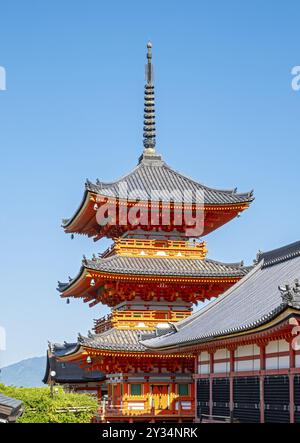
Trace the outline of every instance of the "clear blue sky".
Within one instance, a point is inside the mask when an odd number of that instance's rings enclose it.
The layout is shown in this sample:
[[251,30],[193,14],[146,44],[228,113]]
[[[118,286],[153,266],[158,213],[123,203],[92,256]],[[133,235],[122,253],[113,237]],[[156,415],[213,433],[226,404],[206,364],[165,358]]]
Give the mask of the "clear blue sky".
[[299,226],[300,215],[299,188],[300,92],[291,90],[291,68],[300,64],[299,35],[300,3],[296,1],[253,0],[249,1],[143,1],[57,0],[40,1],[2,0],[0,14],[0,65],[7,70],[7,90],[0,92],[1,205],[0,228],[1,294],[0,323],[7,331],[7,351],[0,353],[0,366],[46,352],[47,341],[75,340],[78,332],[86,333],[92,326],[92,320],[106,312],[99,305],[92,310],[80,301],[66,305],[56,291],[56,282],[78,273],[83,253],[89,256],[106,248],[106,241],[95,243],[86,238],[76,237],[72,242],[60,227],[61,218],[71,216],[81,201],[85,178],[114,180],[134,167],[142,149],[142,126],[145,47],[148,39],[152,39],[157,101],[157,148],[172,167],[210,186],[248,191],[254,188],[256,200],[245,214],[206,238],[210,257],[229,262],[242,260],[251,263],[258,249],[268,250],[300,239]]

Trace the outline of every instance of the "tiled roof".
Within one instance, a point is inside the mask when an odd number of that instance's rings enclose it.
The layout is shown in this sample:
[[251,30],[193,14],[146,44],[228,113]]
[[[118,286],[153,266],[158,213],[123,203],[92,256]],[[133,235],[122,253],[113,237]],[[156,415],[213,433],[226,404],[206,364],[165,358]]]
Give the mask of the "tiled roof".
[[79,336],[78,344],[89,348],[106,350],[117,351],[143,352],[146,348],[139,342],[141,335],[145,336],[146,332],[138,330],[122,330],[115,328],[113,328],[99,334],[90,334],[90,337]]
[[22,405],[22,401],[9,397],[6,396],[0,393],[0,405],[10,408],[13,410],[17,409],[18,408]]
[[[178,202],[197,202],[196,192],[203,192],[204,202],[207,205],[220,205],[244,203],[250,203],[253,199],[253,192],[243,193],[237,193],[236,189],[230,190],[220,190],[207,187],[185,176],[169,167],[159,156],[155,156],[155,161],[144,157],[137,166],[128,174],[113,182],[108,183],[97,181],[95,185],[87,179],[86,189],[92,192],[105,196],[116,197],[120,197],[120,184],[125,184],[128,193],[133,193],[138,190],[142,193],[138,197],[142,200],[149,200],[156,201],[157,199],[153,197],[153,191],[159,191],[160,200],[170,202],[170,192],[174,192],[172,200]],[[185,191],[190,191],[192,194],[191,198],[184,197]]]
[[244,331],[262,324],[275,317],[287,307],[283,301],[278,286],[287,283],[291,284],[296,279],[300,277],[300,242],[279,249],[261,254],[257,265],[242,279],[228,290],[216,300],[212,302],[205,308],[197,312],[187,319],[177,323],[175,327],[177,332],[144,341],[143,344],[150,348],[163,349],[174,346],[183,346],[188,344],[205,342],[215,338],[239,331]]
[[257,261],[264,260],[264,264],[263,265],[264,267],[268,266],[285,261],[300,255],[300,241],[299,241],[268,252],[260,252],[257,257]]
[[145,276],[149,275],[164,276],[175,276],[201,278],[210,277],[242,277],[248,273],[251,267],[244,266],[242,262],[228,264],[208,259],[202,260],[167,258],[126,257],[126,256],[113,255],[113,256],[91,260],[83,259],[83,267],[77,277],[68,283],[63,283],[59,282],[58,289],[61,293],[74,282],[81,274],[83,268],[95,270],[100,272],[141,275]]
[[199,276],[244,276],[250,268],[244,267],[242,263],[238,263],[228,264],[212,260],[199,260],[187,259],[179,260],[175,258],[164,258],[130,257],[116,255],[106,258],[94,260],[87,260],[85,265],[87,268],[101,271],[127,273],[134,273],[146,275],[158,275]]
[[[117,351],[144,352],[146,349],[140,342],[141,337],[145,338],[148,336],[152,336],[153,331],[150,332],[142,330],[121,330],[116,328],[112,328],[104,332],[97,334],[93,334],[91,333],[86,337],[79,334],[77,343],[62,345],[55,345],[55,357],[62,357],[75,353],[82,346],[89,348],[107,351]],[[79,367],[76,363],[72,363],[68,362],[62,363],[56,360],[56,366],[51,367],[51,369],[58,370],[58,374],[54,379],[59,382],[74,382],[74,379],[70,378],[69,373],[75,371],[73,367],[78,366],[76,373],[80,370],[82,377],[79,381],[95,381],[96,379],[100,380],[104,377],[102,373],[97,371],[87,372]],[[66,371],[68,375],[67,379],[62,380],[61,371],[60,366],[65,365]],[[48,367],[43,381],[46,383],[49,375],[49,367]],[[51,365],[54,362],[50,358]],[[56,379],[58,375],[60,379]]]
[[51,350],[47,354],[47,359],[45,375],[43,379],[44,384],[48,382],[50,371],[55,371],[56,373],[54,380],[57,383],[83,383],[90,382],[101,381],[105,379],[105,375],[101,372],[97,371],[89,372],[80,367],[79,363],[75,362],[62,362],[57,359],[60,357],[65,356],[73,353],[76,349],[78,345],[77,343],[65,343],[63,344],[56,344],[50,345]]
[[75,348],[76,348],[77,344],[76,342],[73,343],[65,342],[62,344],[55,343],[53,344],[49,344],[49,345],[51,349],[51,354],[56,357],[58,357],[72,353]]

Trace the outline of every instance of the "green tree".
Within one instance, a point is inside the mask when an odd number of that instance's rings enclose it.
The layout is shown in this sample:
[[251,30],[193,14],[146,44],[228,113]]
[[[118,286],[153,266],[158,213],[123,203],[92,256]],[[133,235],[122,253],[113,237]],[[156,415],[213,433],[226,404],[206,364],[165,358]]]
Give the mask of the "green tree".
[[87,394],[65,393],[61,387],[56,387],[54,396],[51,398],[49,388],[45,387],[37,388],[28,388],[0,385],[0,393],[13,398],[21,400],[24,405],[24,414],[19,418],[18,422],[27,423],[89,423],[97,410],[97,400],[93,397]]

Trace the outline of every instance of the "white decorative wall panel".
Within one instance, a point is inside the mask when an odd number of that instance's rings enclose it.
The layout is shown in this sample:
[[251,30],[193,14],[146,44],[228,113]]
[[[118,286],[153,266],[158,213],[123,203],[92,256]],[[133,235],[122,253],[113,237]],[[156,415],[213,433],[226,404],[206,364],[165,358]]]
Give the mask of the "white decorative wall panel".
[[230,354],[228,349],[219,349],[215,352],[214,357],[214,359],[224,359],[229,358]]
[[230,370],[230,363],[228,362],[224,362],[220,363],[214,363],[214,373],[220,373],[229,372]]
[[267,358],[266,361],[266,368],[267,370],[274,369],[278,369],[278,357],[273,357],[271,358]]
[[199,365],[198,370],[199,374],[208,374],[209,372],[210,367],[209,364],[205,364],[203,365]]

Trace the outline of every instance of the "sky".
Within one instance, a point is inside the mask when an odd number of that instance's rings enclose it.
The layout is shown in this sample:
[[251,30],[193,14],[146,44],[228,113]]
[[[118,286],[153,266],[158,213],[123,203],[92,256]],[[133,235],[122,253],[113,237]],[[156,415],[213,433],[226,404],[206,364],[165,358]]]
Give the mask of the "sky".
[[93,327],[93,319],[101,317],[108,310],[100,304],[91,309],[79,300],[66,304],[56,290],[57,280],[65,281],[79,271],[83,253],[88,257],[107,248],[107,239],[96,243],[85,237],[77,236],[72,241],[61,227],[61,219],[70,217],[81,203],[85,179],[111,181],[130,171],[136,164],[142,148],[144,68],[147,40],[152,40],[155,78],[157,129],[157,149],[171,167],[209,186],[226,189],[237,187],[240,192],[254,190],[256,200],[242,216],[206,237],[209,258],[230,262],[243,260],[250,265],[258,250],[265,251],[299,240],[300,91],[291,89],[292,67],[300,65],[299,36],[300,3],[296,1],[264,0],[239,1],[229,0],[146,1],[58,0],[2,0],[0,8],[0,66],[6,70],[6,91],[0,91],[0,268],[1,276],[0,299],[0,328],[6,332],[6,351],[0,351],[0,367],[32,356],[45,355],[48,342],[76,341],[78,331],[84,334]]

